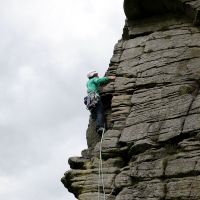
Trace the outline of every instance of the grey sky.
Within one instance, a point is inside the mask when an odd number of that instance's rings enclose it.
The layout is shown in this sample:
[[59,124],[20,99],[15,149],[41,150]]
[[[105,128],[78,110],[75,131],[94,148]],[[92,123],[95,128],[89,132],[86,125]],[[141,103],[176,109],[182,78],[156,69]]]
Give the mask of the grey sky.
[[86,148],[85,132],[88,124],[88,113],[83,104],[83,99],[85,92],[86,73],[91,69],[97,69],[102,76],[107,69],[115,44],[121,36],[125,18],[123,11],[123,0],[31,0],[0,0],[0,7],[0,81],[0,175],[0,200],[45,200],[72,200],[76,199],[60,184],[60,179],[69,167],[67,161],[69,156],[79,156],[82,150]]

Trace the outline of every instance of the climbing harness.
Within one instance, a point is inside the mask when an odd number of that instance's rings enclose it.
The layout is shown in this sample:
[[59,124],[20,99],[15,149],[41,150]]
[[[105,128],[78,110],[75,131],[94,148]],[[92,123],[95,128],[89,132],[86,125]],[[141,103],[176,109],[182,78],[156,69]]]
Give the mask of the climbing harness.
[[91,92],[93,93],[89,93],[85,98],[84,96],[84,104],[85,104],[87,109],[91,111],[91,110],[95,108],[100,99],[100,96],[95,92]]

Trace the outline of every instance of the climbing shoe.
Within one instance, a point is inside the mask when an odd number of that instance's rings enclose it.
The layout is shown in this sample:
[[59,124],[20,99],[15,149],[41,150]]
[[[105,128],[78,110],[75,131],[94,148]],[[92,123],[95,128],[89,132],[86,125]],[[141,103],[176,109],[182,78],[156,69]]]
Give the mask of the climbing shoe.
[[97,133],[101,136],[103,134],[104,130],[103,126],[102,128],[101,126],[99,129],[98,127]]

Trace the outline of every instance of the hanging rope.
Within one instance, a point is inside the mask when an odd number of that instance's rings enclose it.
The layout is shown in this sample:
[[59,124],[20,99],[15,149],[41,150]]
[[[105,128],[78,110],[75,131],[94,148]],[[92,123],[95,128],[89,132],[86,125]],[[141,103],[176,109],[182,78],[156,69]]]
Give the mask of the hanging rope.
[[113,193],[114,189],[114,186],[109,195],[106,197],[105,191],[104,178],[103,169],[102,154],[102,144],[104,137],[105,129],[104,127],[103,132],[101,138],[100,145],[99,150],[100,148],[99,161],[99,168],[98,173],[99,171],[98,187],[98,200],[102,199],[101,198],[100,185],[100,181],[102,184],[103,196],[103,200],[107,200],[109,196]]
[[103,173],[103,169],[102,154],[102,145],[105,129],[104,127],[103,132],[101,138],[100,144],[100,148],[99,163],[99,172],[98,187],[98,200],[100,200],[100,182],[102,183],[103,195],[103,200],[106,200],[105,191],[104,178]]

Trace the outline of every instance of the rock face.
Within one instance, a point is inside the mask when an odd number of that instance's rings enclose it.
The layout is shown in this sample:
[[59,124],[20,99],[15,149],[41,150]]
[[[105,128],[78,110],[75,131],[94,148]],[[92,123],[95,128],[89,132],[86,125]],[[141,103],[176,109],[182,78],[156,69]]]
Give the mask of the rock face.
[[[102,145],[102,162],[106,197],[110,200],[200,200],[200,29],[198,25],[200,21],[200,0],[124,0],[124,8],[127,18],[122,39],[116,44],[107,75],[116,75],[116,80],[105,87],[102,92],[103,100],[106,110],[108,129],[105,133]],[[82,157],[73,157],[69,159],[71,170],[66,172],[61,180],[65,187],[80,200],[98,200],[99,163],[100,139],[95,132],[94,122],[90,119],[87,134],[88,149],[82,152]],[[101,187],[99,192],[103,193]]]

